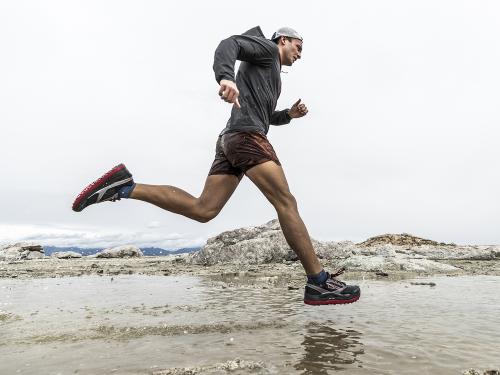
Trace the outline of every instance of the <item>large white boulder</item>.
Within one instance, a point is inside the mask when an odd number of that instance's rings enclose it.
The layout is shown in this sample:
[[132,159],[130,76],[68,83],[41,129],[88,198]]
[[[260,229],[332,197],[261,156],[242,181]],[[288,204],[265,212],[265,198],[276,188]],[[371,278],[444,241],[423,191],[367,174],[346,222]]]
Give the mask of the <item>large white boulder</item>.
[[[209,265],[228,263],[239,264],[243,265],[281,262],[289,260],[296,260],[296,255],[287,243],[280,226],[279,222],[275,219],[263,225],[245,228],[240,228],[222,233],[209,239],[206,244],[200,251],[193,254],[190,261],[196,264]],[[338,243],[330,242],[321,242],[312,240],[316,252],[321,258],[336,259],[341,259],[347,257],[350,252],[353,245],[351,242]]]
[[30,242],[18,242],[20,243],[8,244],[0,246],[0,261],[6,261],[27,260],[43,258],[45,257],[44,250],[42,246],[38,244]]
[[[407,234],[387,234],[372,238],[359,244],[355,244],[349,241],[337,242],[322,242],[312,239],[313,246],[319,258],[332,261],[339,266],[344,266],[351,271],[386,271],[439,272],[445,272],[457,270],[454,266],[440,262],[437,260],[456,259],[481,259],[486,260],[500,258],[500,246],[460,246],[453,244],[442,243],[417,237]],[[190,262],[197,264],[206,265],[225,264],[244,265],[280,262],[297,259],[296,255],[288,245],[281,230],[278,220],[273,220],[263,225],[227,231],[209,239],[204,247],[199,251],[190,256]]]
[[60,259],[65,259],[82,258],[82,254],[72,251],[65,251],[61,252],[55,252],[50,256]]
[[133,245],[125,245],[106,249],[100,252],[95,255],[96,258],[121,258],[138,257],[142,257],[143,255],[142,251],[137,247]]

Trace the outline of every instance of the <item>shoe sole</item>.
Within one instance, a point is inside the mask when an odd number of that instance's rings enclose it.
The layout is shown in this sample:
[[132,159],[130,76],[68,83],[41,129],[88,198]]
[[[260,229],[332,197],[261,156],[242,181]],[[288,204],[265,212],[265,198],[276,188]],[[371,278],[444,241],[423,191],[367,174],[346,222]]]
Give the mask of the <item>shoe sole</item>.
[[94,194],[95,190],[102,187],[101,185],[105,183],[108,179],[121,170],[125,169],[125,164],[119,164],[107,172],[102,176],[98,179],[90,184],[84,189],[80,193],[76,198],[72,206],[73,211],[80,212],[84,209],[79,207],[82,202],[88,198],[93,194]]
[[360,296],[358,296],[351,299],[345,300],[337,300],[333,299],[327,300],[304,300],[304,303],[310,305],[320,305],[339,304],[348,304],[353,303],[359,300]]

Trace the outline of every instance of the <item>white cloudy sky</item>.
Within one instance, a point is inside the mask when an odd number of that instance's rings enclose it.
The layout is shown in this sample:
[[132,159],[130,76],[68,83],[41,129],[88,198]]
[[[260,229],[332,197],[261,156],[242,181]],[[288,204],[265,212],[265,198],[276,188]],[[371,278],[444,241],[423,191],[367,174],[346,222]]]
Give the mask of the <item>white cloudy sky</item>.
[[276,216],[271,206],[246,178],[218,217],[205,225],[136,201],[102,204],[76,215],[70,208],[75,195],[88,183],[119,162],[124,162],[139,182],[177,185],[198,196],[212,161],[216,138],[228,118],[230,106],[220,101],[212,69],[213,53],[220,40],[259,24],[268,37],[280,26],[293,26],[305,37],[303,59],[282,74],[283,88],[279,104],[283,109],[300,97],[311,108],[308,116],[285,127],[271,128],[269,137],[276,149],[311,235],[318,239],[358,241],[377,234],[406,232],[441,241],[485,244],[500,243],[499,159],[500,91],[500,2],[471,0],[281,2],[133,1],[8,1],[0,2],[0,243],[25,239],[37,240],[47,245],[111,246],[125,243],[169,247],[195,246],[223,230],[264,223]]

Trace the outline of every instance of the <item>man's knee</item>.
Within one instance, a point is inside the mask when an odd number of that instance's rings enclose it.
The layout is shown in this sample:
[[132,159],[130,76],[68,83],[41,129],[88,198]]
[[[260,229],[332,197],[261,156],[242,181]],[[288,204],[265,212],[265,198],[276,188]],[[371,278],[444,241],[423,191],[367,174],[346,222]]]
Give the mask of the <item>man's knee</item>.
[[270,197],[270,201],[276,209],[282,208],[285,209],[297,209],[297,202],[295,198],[290,191],[283,191],[281,192],[277,192]]
[[195,211],[192,218],[201,223],[206,223],[208,222],[217,216],[220,211],[220,209],[216,208],[208,208],[200,206],[198,206]]
[[208,222],[217,216],[217,214],[202,214],[195,217],[195,220],[201,223],[206,223]]

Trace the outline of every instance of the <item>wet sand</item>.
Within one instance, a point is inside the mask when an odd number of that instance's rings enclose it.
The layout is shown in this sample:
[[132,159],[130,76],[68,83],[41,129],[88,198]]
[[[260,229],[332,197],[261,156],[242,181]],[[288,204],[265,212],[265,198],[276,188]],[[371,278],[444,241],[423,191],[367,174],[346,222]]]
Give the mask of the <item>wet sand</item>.
[[[112,276],[133,274],[155,276],[186,275],[204,276],[225,274],[229,275],[240,274],[247,274],[251,276],[265,276],[286,275],[303,283],[304,279],[304,272],[299,262],[274,263],[257,265],[243,265],[228,264],[209,266],[194,265],[187,262],[188,254],[183,255],[151,257],[106,259],[86,257],[75,259],[58,259],[52,258],[38,259],[26,261],[0,262],[0,278],[14,278],[25,279],[30,278],[79,276],[90,275]],[[500,258],[491,260],[444,260],[439,262],[459,267],[457,271],[446,272],[446,275],[493,275],[500,276]],[[394,280],[398,279],[433,275],[433,273],[425,272],[388,271],[388,278]],[[374,272],[360,272],[350,271],[345,274],[344,278],[368,278],[372,279],[381,278]],[[332,270],[337,268],[337,264],[324,261],[325,268]]]
[[[498,276],[435,276],[426,278],[394,280],[361,278],[353,281],[362,285],[361,300],[353,305],[313,307],[302,304],[303,280],[298,273],[295,281],[252,271],[233,273],[229,272],[208,272],[200,277],[183,274],[164,276],[96,274],[78,277],[22,278],[0,278],[0,373],[43,374],[329,374],[337,373],[360,374],[459,374],[471,367],[479,369],[500,368],[498,349],[500,330]],[[113,271],[112,261],[106,260],[103,269]],[[141,269],[151,269],[146,261]]]

